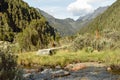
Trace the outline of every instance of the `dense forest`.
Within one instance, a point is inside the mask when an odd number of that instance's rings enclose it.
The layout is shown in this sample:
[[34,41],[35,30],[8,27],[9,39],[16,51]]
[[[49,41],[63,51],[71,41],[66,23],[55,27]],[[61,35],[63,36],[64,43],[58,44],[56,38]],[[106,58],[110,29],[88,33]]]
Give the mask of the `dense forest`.
[[50,42],[55,40],[56,32],[56,30],[52,27],[49,24],[46,20],[35,8],[31,7],[26,3],[21,0],[0,0],[0,12],[1,16],[0,25],[0,41],[8,41],[14,43],[18,43],[20,48],[28,51],[28,50],[32,50],[40,48],[43,48],[47,46]]

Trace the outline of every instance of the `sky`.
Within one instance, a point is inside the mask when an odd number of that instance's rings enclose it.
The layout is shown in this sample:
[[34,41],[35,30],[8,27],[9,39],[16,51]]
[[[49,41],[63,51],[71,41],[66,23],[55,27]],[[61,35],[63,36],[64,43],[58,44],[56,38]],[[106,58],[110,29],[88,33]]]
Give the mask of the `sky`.
[[68,18],[72,18],[76,20],[78,18],[87,14],[91,13],[96,9],[99,7],[107,6],[112,4],[117,0],[23,0],[26,2],[31,6],[37,8],[41,9],[42,10],[55,17],[56,18],[63,19]]

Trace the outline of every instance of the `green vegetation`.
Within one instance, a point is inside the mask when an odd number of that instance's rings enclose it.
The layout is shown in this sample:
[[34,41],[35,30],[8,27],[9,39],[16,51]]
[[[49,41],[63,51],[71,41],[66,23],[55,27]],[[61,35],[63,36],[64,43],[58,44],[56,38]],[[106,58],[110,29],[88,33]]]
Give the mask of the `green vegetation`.
[[120,0],[117,0],[114,4],[107,9],[104,13],[100,15],[96,18],[89,24],[87,25],[89,26],[83,27],[80,31],[80,33],[85,33],[86,32],[93,33],[97,30],[99,30],[99,32],[103,31],[105,29],[117,30],[120,31],[120,18],[119,20],[120,16],[119,13],[120,15]]
[[[57,51],[57,53],[51,56],[47,55],[44,55],[40,56],[36,55],[36,52],[29,52],[18,54],[18,58],[11,52],[8,51],[10,50],[0,51],[0,80],[6,80],[3,78],[7,78],[8,75],[8,80],[13,80],[15,77],[18,78],[21,76],[16,72],[18,72],[17,65],[17,64],[24,67],[29,67],[50,66],[54,67],[58,65],[62,66],[63,67],[67,65],[67,64],[81,62],[102,62],[107,64],[108,65],[120,65],[120,57],[119,59],[120,53],[119,55],[120,49],[120,22],[119,18],[120,10],[119,11],[120,7],[119,8],[120,1],[116,0],[118,1],[112,5],[106,12],[99,16],[91,23],[86,27],[81,29],[81,33],[85,33],[80,35],[76,38],[76,37],[76,36],[65,37],[64,36],[62,40],[59,41],[59,36],[54,28],[50,26],[48,22],[46,20],[37,10],[33,8],[28,6],[29,5],[21,0],[1,0],[0,3],[0,8],[2,5],[2,8],[0,12],[0,14],[2,14],[0,22],[0,41],[5,41],[12,42],[8,44],[14,43],[14,45],[12,46],[16,47],[11,50],[15,51],[14,50],[18,52],[29,51],[36,51],[41,48],[47,48],[52,42],[55,46],[54,42],[56,39],[59,43],[59,45],[60,45],[64,43],[71,43],[71,45],[69,48],[69,50]],[[56,21],[59,22],[55,24],[53,23],[50,24],[54,25],[58,25],[61,30],[65,29],[66,28],[61,29],[62,24],[66,25],[64,26],[70,26],[65,24],[71,21],[71,23],[75,21],[68,19],[67,20],[66,22],[65,20],[63,24],[60,19]],[[5,47],[1,43],[0,47]],[[95,32],[96,30],[96,34],[91,34]],[[66,31],[68,34],[71,33]],[[72,28],[69,30],[72,31]],[[73,42],[74,37],[75,39]],[[72,52],[75,51],[77,52]]]
[[119,31],[113,30],[115,31],[107,29],[103,31],[102,30],[102,34],[99,34],[99,33],[95,35],[88,33],[83,35],[79,35],[73,42],[71,45],[70,49],[74,51],[85,49],[89,52],[93,52],[95,50],[101,51],[109,49],[113,50],[118,49],[120,49],[120,35]]
[[49,66],[54,67],[58,65],[62,66],[63,67],[71,63],[82,62],[102,62],[107,64],[108,65],[114,64],[116,65],[120,65],[120,60],[119,56],[120,56],[119,52],[120,50],[113,51],[111,52],[110,50],[99,52],[97,52],[89,53],[84,50],[75,52],[68,51],[62,50],[64,51],[58,51],[55,55],[51,56],[43,55],[39,56],[35,54],[37,52],[32,52],[21,54],[19,54],[18,60],[18,64],[25,67],[33,67],[34,69],[34,65],[36,65],[40,67],[41,66]]
[[[74,28],[75,25],[74,24],[75,21],[74,20],[69,18],[67,19],[58,19],[41,10],[40,9],[36,9],[45,17],[52,27],[53,27],[59,32],[61,36],[69,36],[73,35],[76,31]],[[73,25],[74,25],[74,26],[73,27]]]
[[24,80],[22,76],[22,74],[20,70],[19,68],[18,70],[17,64],[16,60],[17,62],[17,57],[13,52],[8,49],[6,50],[7,49],[4,49],[0,50],[0,80]]
[[24,51],[35,50],[39,48],[43,48],[47,46],[50,42],[52,39],[53,41],[55,40],[56,32],[54,28],[49,25],[49,24],[43,16],[38,12],[37,11],[37,10],[32,7],[29,7],[27,3],[26,3],[21,0],[1,0],[0,3],[0,7],[2,7],[0,11],[0,12],[2,16],[1,15],[0,26],[0,40],[3,41],[7,41],[17,43],[19,44],[20,51]]

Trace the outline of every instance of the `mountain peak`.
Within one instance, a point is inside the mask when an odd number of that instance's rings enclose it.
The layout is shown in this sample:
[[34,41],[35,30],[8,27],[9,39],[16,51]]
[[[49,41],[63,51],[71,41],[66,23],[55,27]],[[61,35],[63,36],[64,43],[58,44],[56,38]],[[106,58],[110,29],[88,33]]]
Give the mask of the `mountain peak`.
[[78,18],[77,21],[82,21],[89,20],[93,19],[104,12],[106,9],[107,11],[108,6],[104,6],[106,7],[100,7],[93,11],[95,12],[91,13],[90,13],[84,16]]
[[100,32],[101,31],[105,29],[109,29],[112,30],[112,29],[116,30],[120,30],[120,19],[119,21],[120,15],[120,0],[118,0],[110,6],[107,10],[96,18],[88,25],[82,29],[81,28],[81,32],[94,32],[97,28]]

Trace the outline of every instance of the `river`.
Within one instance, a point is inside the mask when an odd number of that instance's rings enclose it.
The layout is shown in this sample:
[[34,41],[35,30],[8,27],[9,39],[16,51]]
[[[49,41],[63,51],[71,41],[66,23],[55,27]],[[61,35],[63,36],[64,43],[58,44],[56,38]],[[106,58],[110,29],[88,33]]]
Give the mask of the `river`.
[[[77,71],[66,71],[66,72],[64,72],[65,70],[64,69],[45,69],[42,72],[38,72],[38,73],[32,73],[32,75],[29,75],[29,77],[27,77],[27,80],[120,80],[120,75],[119,74],[111,73],[107,71],[106,67],[88,67],[84,69],[82,69]],[[60,72],[59,74],[59,76],[53,76],[57,74],[57,72]],[[66,74],[66,75],[61,75],[61,74]],[[53,75],[53,73],[56,73],[56,74]],[[63,72],[60,72],[60,71],[63,71]]]

